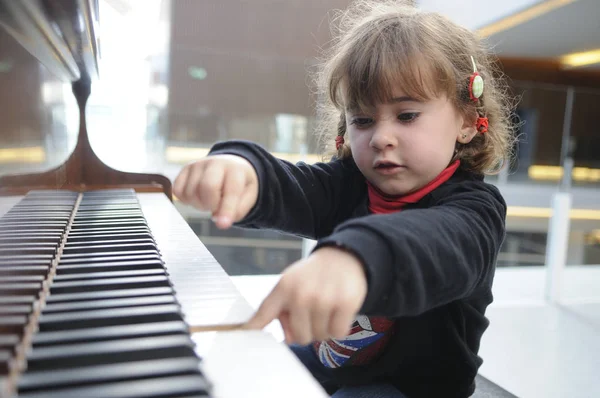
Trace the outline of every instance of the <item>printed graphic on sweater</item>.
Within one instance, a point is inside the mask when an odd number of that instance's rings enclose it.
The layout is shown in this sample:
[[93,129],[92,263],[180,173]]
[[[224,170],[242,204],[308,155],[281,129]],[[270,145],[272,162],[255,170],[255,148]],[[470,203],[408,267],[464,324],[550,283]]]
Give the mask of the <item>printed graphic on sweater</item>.
[[383,317],[370,317],[359,315],[355,320],[348,336],[343,339],[331,339],[326,341],[314,343],[314,347],[321,362],[325,366],[329,368],[336,368],[346,365],[357,365],[369,363],[377,356],[389,339],[392,328],[394,323],[391,319]]

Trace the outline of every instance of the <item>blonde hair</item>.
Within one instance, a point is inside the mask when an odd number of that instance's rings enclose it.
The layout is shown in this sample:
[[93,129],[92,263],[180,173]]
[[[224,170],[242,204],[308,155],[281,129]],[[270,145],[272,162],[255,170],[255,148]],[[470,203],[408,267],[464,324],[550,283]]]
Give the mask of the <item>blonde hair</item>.
[[[424,101],[444,94],[465,117],[472,117],[474,125],[478,113],[485,115],[489,121],[488,132],[476,135],[468,144],[457,144],[454,159],[461,159],[462,167],[475,172],[491,174],[499,170],[509,159],[513,142],[510,118],[513,109],[509,101],[506,87],[500,78],[495,76],[492,56],[475,34],[436,13],[422,11],[401,0],[360,0],[354,2],[346,11],[339,13],[332,22],[334,39],[316,73],[318,132],[326,150],[331,149],[337,135],[343,136],[346,130],[344,109],[369,109],[378,103],[385,103],[391,99],[394,85],[400,85],[406,95]],[[484,92],[477,103],[470,100],[468,86],[473,67],[471,56],[475,60],[478,72],[484,80]],[[352,156],[347,141],[335,154],[340,158]]]

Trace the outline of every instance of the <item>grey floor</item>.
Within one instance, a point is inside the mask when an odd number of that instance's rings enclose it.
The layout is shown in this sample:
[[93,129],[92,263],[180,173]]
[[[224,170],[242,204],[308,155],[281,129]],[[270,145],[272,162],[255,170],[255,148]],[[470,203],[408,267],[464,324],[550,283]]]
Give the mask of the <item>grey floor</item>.
[[550,304],[544,298],[545,275],[543,268],[499,270],[495,283],[495,301],[487,313],[491,324],[482,341],[481,354],[485,362],[481,369],[481,374],[520,397],[542,397],[546,398],[573,397],[600,397],[600,302],[600,267],[568,267],[564,275],[560,304]]
[[[485,359],[480,374],[518,397],[527,398],[600,398],[600,305],[600,266],[567,267],[562,286],[561,305],[550,304],[544,299],[545,273],[543,268],[530,268],[498,269],[494,287],[495,302],[489,307],[487,314],[491,323],[483,339],[480,354]],[[278,275],[262,276],[240,276],[232,278],[235,284],[255,309],[278,280]],[[266,328],[278,339],[284,340],[279,323],[274,322]]]

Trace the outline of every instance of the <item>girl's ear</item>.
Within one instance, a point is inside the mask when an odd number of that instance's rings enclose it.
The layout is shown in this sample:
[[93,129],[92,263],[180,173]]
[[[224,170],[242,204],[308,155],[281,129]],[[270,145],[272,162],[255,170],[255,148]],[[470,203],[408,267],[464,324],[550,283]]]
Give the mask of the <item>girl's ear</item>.
[[465,112],[461,114],[461,125],[458,130],[457,137],[457,142],[463,144],[467,144],[476,136],[477,132],[476,124],[477,120],[477,114],[474,110],[473,112]]

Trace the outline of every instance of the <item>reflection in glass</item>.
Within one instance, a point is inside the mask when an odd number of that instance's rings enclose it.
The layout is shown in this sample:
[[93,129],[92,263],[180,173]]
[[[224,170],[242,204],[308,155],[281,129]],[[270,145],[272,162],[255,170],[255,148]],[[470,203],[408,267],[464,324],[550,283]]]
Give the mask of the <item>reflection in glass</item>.
[[71,92],[71,86],[57,79],[28,52],[9,35],[4,29],[0,28],[0,103],[0,175],[45,171],[63,163],[75,146],[79,120],[76,102]]

